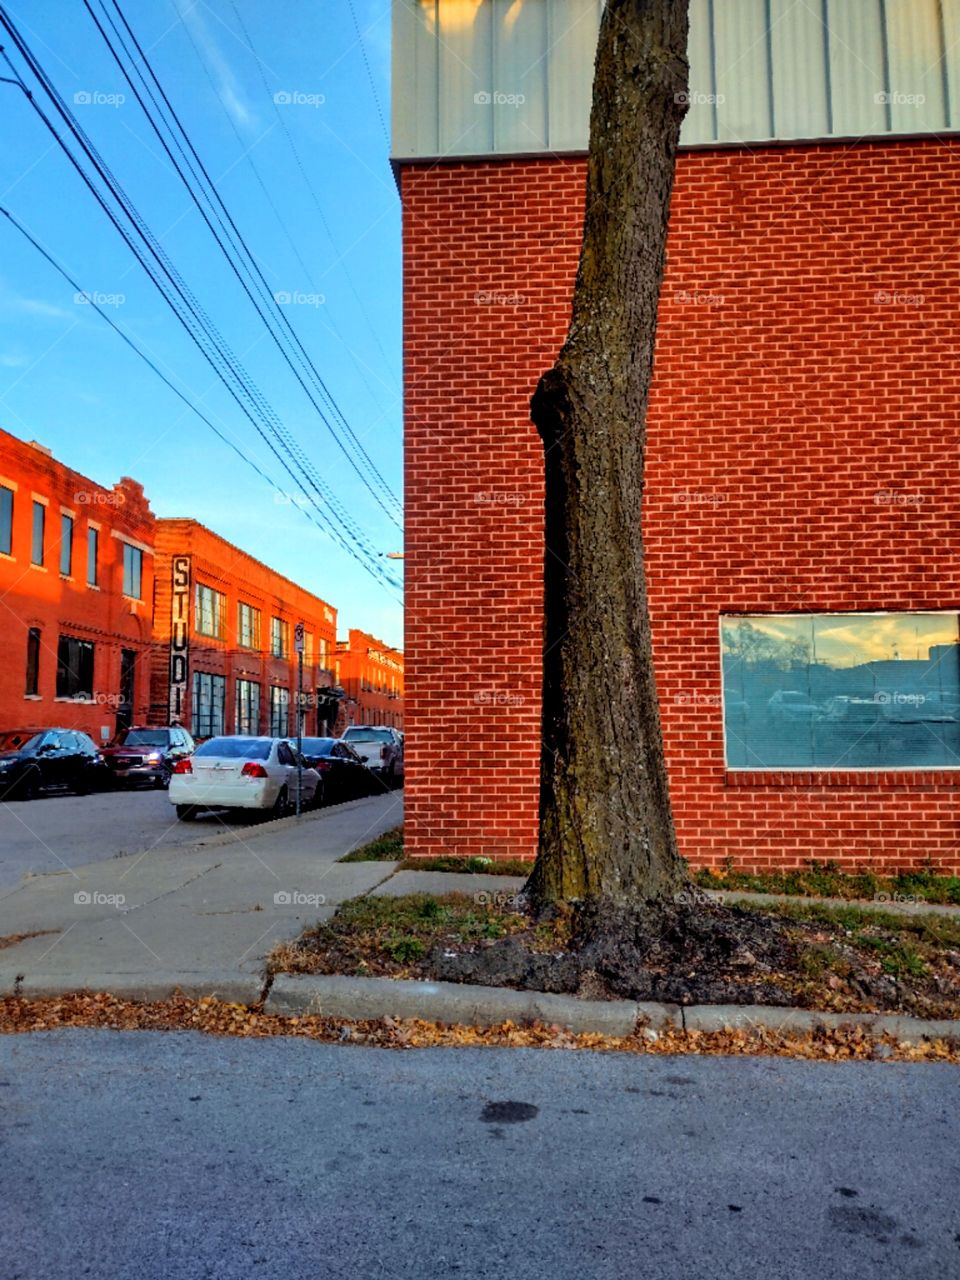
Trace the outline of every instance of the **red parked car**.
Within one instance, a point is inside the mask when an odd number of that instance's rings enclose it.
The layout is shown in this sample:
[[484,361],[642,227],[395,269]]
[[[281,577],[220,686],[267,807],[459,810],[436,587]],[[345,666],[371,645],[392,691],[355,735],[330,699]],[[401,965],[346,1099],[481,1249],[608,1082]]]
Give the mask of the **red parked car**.
[[147,727],[137,726],[122,730],[102,752],[113,782],[120,785],[141,782],[164,788],[168,786],[173,769],[178,761],[191,755],[196,747],[194,740],[182,726]]

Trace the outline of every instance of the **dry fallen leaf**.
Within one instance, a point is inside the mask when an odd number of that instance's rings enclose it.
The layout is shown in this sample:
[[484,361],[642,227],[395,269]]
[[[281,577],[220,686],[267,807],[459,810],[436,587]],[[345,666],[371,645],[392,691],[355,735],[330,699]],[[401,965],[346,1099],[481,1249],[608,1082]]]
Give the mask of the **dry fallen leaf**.
[[655,1041],[647,1040],[640,1031],[626,1037],[609,1037],[594,1033],[575,1034],[555,1025],[520,1026],[509,1020],[495,1027],[445,1026],[420,1020],[346,1021],[309,1015],[286,1018],[208,997],[197,1000],[180,997],[153,1003],[136,1003],[119,999],[108,993],[85,993],[36,1001],[13,997],[0,1000],[0,1033],[20,1033],[66,1027],[107,1027],[118,1030],[195,1030],[207,1034],[254,1038],[290,1036],[346,1045],[364,1044],[401,1050],[423,1047],[530,1047],[664,1055],[681,1054],[775,1056],[828,1060],[869,1059],[878,1044],[888,1046],[891,1055],[884,1061],[960,1061],[960,1040],[900,1041],[891,1036],[872,1036],[860,1027],[823,1028],[804,1035],[758,1028],[705,1032],[663,1028]]

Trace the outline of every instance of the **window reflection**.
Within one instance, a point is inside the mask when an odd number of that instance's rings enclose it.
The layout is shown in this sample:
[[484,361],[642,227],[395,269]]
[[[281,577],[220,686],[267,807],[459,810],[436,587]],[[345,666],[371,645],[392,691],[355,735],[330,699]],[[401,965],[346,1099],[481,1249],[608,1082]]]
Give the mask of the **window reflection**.
[[960,767],[960,636],[957,613],[863,615],[764,615],[723,617],[721,625],[726,763],[734,769],[803,768],[831,769]]

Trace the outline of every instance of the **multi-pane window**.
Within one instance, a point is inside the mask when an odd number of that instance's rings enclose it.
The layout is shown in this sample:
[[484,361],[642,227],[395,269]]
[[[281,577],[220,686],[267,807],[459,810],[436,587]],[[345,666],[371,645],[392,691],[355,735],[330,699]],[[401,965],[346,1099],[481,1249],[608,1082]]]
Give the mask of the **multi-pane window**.
[[208,586],[198,583],[196,589],[195,628],[198,634],[216,638],[223,638],[224,630],[226,599],[225,595]]
[[321,667],[326,668],[328,657],[327,641],[323,636],[319,640],[319,662]]
[[260,610],[244,602],[238,602],[238,644],[244,648],[259,650],[260,646],[260,625],[261,617]]
[[960,767],[960,615],[952,613],[727,616],[721,619],[723,718],[727,767],[734,769],[884,769]]
[[304,631],[303,642],[303,659],[305,667],[313,664],[315,650],[314,637],[313,633],[308,631]]
[[89,585],[94,586],[98,585],[99,531],[95,526],[89,526],[87,534],[87,581]]
[[271,686],[270,691],[269,716],[269,735],[275,737],[287,737],[289,730],[289,704],[290,696],[289,691],[286,687]]
[[41,645],[41,630],[35,626],[28,629],[27,642],[25,692],[26,696],[34,697],[38,695],[40,651]]
[[236,685],[235,730],[236,734],[255,735],[259,734],[260,712],[260,684],[246,679],[238,679]]
[[71,577],[73,550],[74,518],[69,514],[62,511],[61,516],[60,563],[60,573],[64,576]]
[[193,692],[191,712],[191,732],[195,738],[205,738],[220,735],[224,732],[225,702],[225,677],[200,671],[193,674]]
[[34,500],[32,511],[32,530],[31,563],[41,567],[44,563],[45,523],[46,510],[45,503]]
[[93,698],[94,659],[94,642],[64,635],[60,635],[58,641],[56,687],[56,697],[61,698]]
[[283,658],[288,656],[290,651],[289,638],[289,624],[281,618],[271,617],[271,656]]
[[14,495],[13,490],[6,486],[0,485],[0,553],[12,556],[13,505]]
[[123,595],[138,600],[142,598],[142,563],[143,555],[141,549],[124,542],[123,547]]

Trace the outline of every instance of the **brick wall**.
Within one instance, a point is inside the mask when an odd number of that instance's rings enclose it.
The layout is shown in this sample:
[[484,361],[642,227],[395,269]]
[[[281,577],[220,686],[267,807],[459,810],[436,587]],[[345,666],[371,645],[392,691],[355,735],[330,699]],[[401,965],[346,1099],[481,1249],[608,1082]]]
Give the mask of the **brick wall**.
[[[124,649],[134,654],[133,704],[130,712],[133,723],[146,719],[149,703],[155,519],[138,483],[126,477],[109,489],[58,462],[47,450],[0,430],[0,483],[14,494],[11,554],[0,553],[0,729],[59,727],[79,729],[99,741],[114,734],[121,705],[121,655]],[[81,699],[57,697],[58,640],[63,635],[94,644],[92,697]],[[136,544],[143,557],[139,600],[123,595],[123,541]],[[27,635],[32,627],[40,631],[37,694],[26,694]],[[35,500],[45,506],[43,564],[32,564],[32,511]],[[66,513],[74,519],[69,573],[61,572],[61,517]],[[88,582],[88,531],[92,525],[98,532],[96,583]]]
[[[956,233],[960,186],[956,144],[932,140],[685,152],[679,161],[651,411],[645,516],[657,671],[674,807],[683,852],[695,865],[796,866],[812,856],[852,865],[911,866],[928,857],[939,869],[959,871],[957,773],[736,774],[723,767],[718,619],[722,613],[948,609],[960,606],[960,477],[955,464],[960,434],[960,277]],[[582,158],[405,166],[401,173],[404,220],[407,554],[407,840],[409,852],[525,856],[535,849],[538,762],[542,488],[540,446],[528,415],[529,395],[564,338],[578,252],[585,169]]]
[[350,629],[348,640],[338,642],[336,659],[338,683],[345,690],[344,727],[349,724],[364,724],[385,725],[402,730],[404,722],[404,687],[403,654],[372,635],[357,629]]
[[[155,621],[156,651],[153,676],[154,719],[166,723],[169,697],[171,598],[171,574],[173,557],[190,556],[188,680],[181,721],[191,727],[193,675],[197,671],[225,677],[225,733],[235,733],[237,680],[242,679],[260,685],[259,733],[269,733],[269,702],[271,685],[289,691],[288,732],[296,732],[295,701],[297,686],[297,663],[294,648],[294,626],[301,620],[312,639],[313,661],[304,661],[305,734],[318,732],[318,718],[326,713],[328,702],[318,691],[331,686],[336,645],[337,610],[194,520],[162,518],[157,525],[157,595]],[[200,634],[197,628],[196,589],[198,582],[224,596],[221,637]],[[259,646],[247,648],[240,644],[238,605],[241,601],[260,611]],[[287,656],[278,658],[271,653],[271,619],[278,616],[286,625]]]

